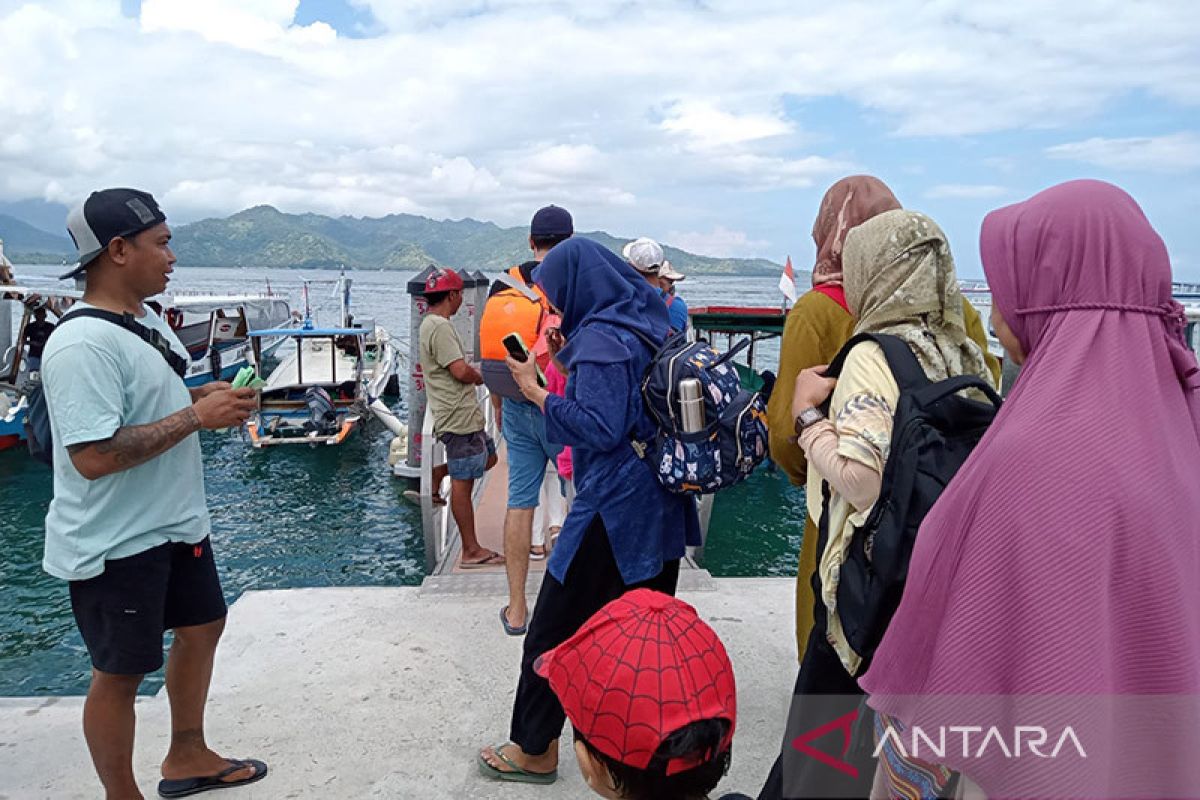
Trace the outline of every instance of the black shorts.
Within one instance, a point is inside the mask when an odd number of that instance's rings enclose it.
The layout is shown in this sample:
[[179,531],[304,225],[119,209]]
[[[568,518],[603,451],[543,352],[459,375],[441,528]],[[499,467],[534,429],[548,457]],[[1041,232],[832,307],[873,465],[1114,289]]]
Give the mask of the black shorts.
[[105,561],[105,571],[97,577],[69,583],[72,610],[95,669],[109,674],[134,675],[154,672],[163,665],[163,633],[169,629],[210,623],[223,618],[227,611],[213,556],[210,539],[206,538],[197,544],[167,543],[130,557]]

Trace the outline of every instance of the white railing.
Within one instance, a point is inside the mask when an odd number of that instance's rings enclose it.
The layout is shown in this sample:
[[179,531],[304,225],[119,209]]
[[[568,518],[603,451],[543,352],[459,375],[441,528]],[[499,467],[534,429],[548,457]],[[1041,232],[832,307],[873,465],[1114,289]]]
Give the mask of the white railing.
[[[433,416],[427,404],[422,426],[420,481],[419,486],[422,514],[422,526],[424,539],[426,572],[431,575],[449,556],[452,549],[459,544],[459,531],[450,508],[449,478],[445,479],[442,486],[434,487],[432,474],[434,467],[445,463],[445,448],[433,435]],[[499,434],[490,394],[485,386],[477,386],[476,390],[477,402],[482,403],[485,419],[485,433],[495,441],[499,441]],[[488,478],[486,472],[484,477],[475,483],[473,501],[477,501]],[[445,505],[435,506],[431,500],[435,487],[446,501]]]

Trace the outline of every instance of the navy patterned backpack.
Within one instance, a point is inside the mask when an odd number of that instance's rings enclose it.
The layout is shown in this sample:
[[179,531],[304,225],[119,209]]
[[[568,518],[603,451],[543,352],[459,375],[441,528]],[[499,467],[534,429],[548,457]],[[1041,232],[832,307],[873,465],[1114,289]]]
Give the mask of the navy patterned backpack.
[[[766,405],[760,394],[743,389],[737,370],[731,363],[734,356],[750,344],[746,338],[722,356],[703,339],[690,343],[684,333],[671,336],[655,353],[642,383],[642,393],[645,406],[657,424],[658,431],[653,441],[632,443],[640,456],[651,463],[661,484],[671,492],[683,494],[708,494],[733,485],[747,477],[768,453]],[[680,383],[690,379],[698,380],[703,400],[703,428],[694,432],[685,432],[679,388]]]

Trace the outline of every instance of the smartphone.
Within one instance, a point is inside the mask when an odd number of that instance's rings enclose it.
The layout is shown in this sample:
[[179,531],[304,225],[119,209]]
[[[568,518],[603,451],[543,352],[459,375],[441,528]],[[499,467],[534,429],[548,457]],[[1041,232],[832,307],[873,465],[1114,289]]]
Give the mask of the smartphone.
[[[529,352],[522,339],[518,333],[514,332],[507,335],[502,339],[502,343],[511,357],[520,362],[526,362],[529,358]],[[538,385],[544,389],[547,384],[546,379],[541,369],[535,365],[537,376]]]
[[502,339],[502,343],[511,357],[520,362],[524,362],[528,360],[529,355],[528,350],[519,334],[514,332],[507,335]]

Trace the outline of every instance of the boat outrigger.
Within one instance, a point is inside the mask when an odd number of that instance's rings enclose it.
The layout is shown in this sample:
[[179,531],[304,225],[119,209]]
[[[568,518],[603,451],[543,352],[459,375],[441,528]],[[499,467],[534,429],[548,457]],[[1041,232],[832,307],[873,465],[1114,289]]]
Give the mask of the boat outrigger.
[[[307,307],[308,289],[305,285],[306,316],[302,327],[253,330],[248,334],[252,344],[251,360],[259,377],[266,381],[261,388],[259,409],[246,426],[254,448],[288,444],[335,445],[340,444],[369,417],[378,417],[393,432],[404,427],[381,399],[401,359],[387,331],[372,320],[353,320],[349,313],[350,279],[342,275],[337,282],[342,296],[341,326],[317,328]],[[295,350],[288,354],[268,376],[262,377],[262,343],[281,336],[295,341]]]

